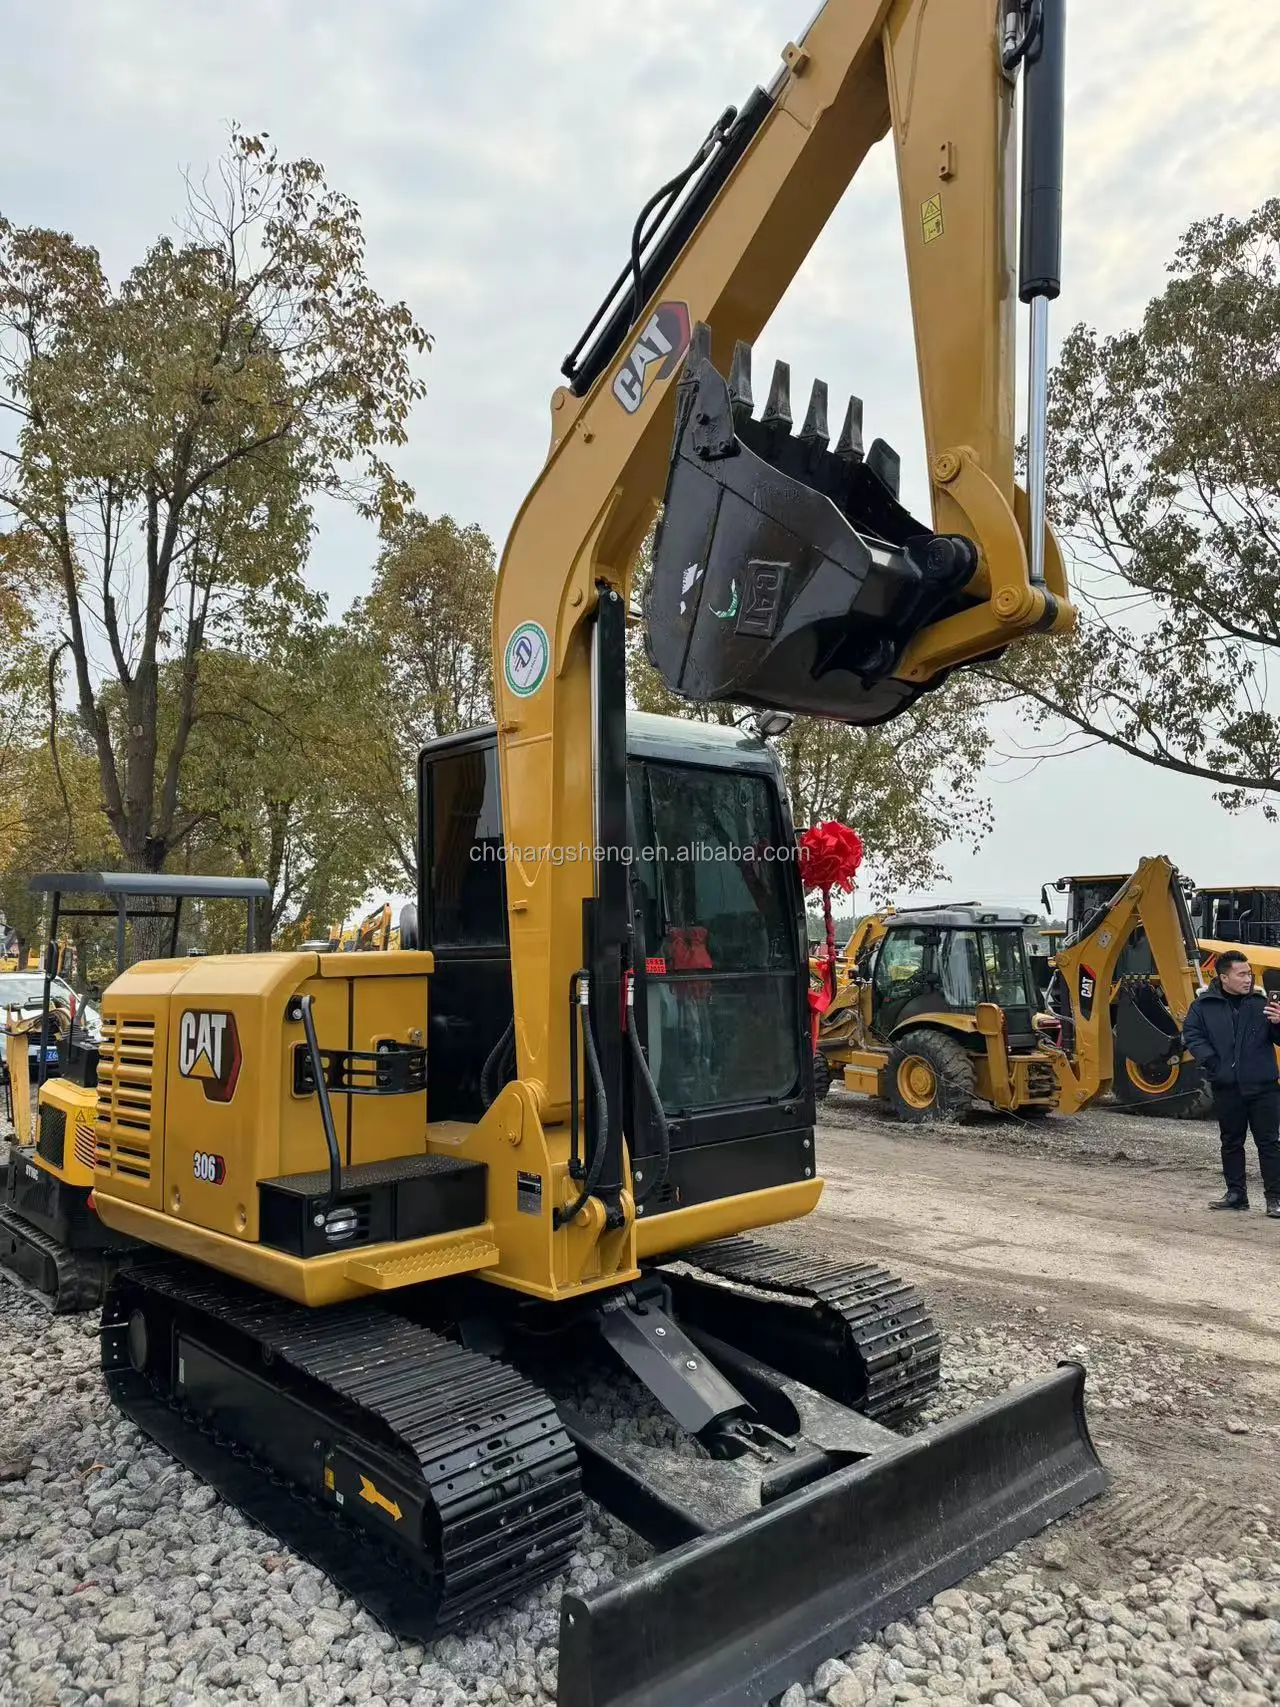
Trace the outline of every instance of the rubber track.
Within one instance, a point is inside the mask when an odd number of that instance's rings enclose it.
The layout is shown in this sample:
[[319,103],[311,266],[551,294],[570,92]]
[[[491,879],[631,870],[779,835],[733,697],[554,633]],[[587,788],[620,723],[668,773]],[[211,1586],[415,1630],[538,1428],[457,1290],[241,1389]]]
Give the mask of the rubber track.
[[917,1288],[873,1264],[844,1264],[807,1256],[743,1236],[734,1236],[678,1253],[672,1257],[720,1278],[790,1298],[841,1319],[847,1355],[859,1361],[865,1370],[866,1398],[857,1408],[873,1420],[891,1428],[913,1419],[934,1395],[940,1382],[941,1338]]
[[[359,1302],[309,1310],[189,1264],[166,1261],[121,1271],[104,1310],[103,1361],[113,1399],[123,1410],[254,1520],[305,1555],[402,1637],[423,1639],[515,1598],[562,1570],[583,1529],[584,1507],[577,1456],[550,1397],[510,1367],[459,1345],[376,1304]],[[165,1300],[168,1320],[225,1355],[234,1335],[252,1341],[268,1362],[325,1389],[323,1403],[335,1443],[416,1458],[429,1497],[422,1552],[416,1562],[404,1548],[382,1544],[374,1532],[338,1514],[330,1503],[296,1483],[284,1489],[274,1469],[132,1370],[123,1355],[124,1324],[137,1296],[148,1292]],[[129,1402],[141,1385],[168,1405]],[[210,1473],[217,1453],[228,1459],[228,1474]],[[172,1426],[179,1417],[185,1423],[185,1442]]]
[[86,1311],[97,1307],[102,1301],[106,1277],[104,1258],[98,1253],[74,1251],[61,1244],[9,1207],[0,1207],[0,1241],[7,1235],[20,1240],[53,1262],[57,1287],[52,1291],[12,1269],[32,1291],[48,1301],[53,1312],[60,1314]]

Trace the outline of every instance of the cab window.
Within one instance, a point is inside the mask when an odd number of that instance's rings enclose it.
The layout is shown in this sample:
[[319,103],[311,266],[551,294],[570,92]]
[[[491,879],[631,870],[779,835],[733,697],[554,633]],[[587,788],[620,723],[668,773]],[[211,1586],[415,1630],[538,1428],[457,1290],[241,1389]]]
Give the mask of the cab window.
[[908,928],[889,932],[885,939],[876,966],[874,981],[877,991],[884,999],[891,1000],[907,994],[914,987],[922,988],[928,935],[924,929]]

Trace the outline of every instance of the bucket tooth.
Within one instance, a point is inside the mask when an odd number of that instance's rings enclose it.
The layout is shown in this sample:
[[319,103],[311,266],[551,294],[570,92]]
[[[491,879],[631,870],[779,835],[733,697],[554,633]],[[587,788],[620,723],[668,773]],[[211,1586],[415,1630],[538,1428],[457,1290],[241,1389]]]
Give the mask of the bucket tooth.
[[735,345],[729,379],[729,389],[735,426],[741,428],[744,421],[751,420],[754,406],[751,379],[751,366],[752,350],[750,344],[738,339]]
[[859,397],[851,394],[840,434],[834,453],[839,458],[852,462],[862,462],[864,453],[863,444],[863,403]]
[[883,439],[875,439],[866,458],[868,471],[875,474],[896,499],[899,495],[901,462],[898,453]]
[[695,372],[700,363],[711,359],[711,329],[707,323],[699,321],[694,324],[685,356],[683,367],[683,374],[691,374]]
[[828,388],[826,382],[820,379],[814,379],[808,408],[799,436],[803,443],[825,452],[830,440],[828,424]]
[[789,434],[793,423],[790,402],[790,364],[779,359],[775,364],[768,397],[761,419],[763,425],[772,426],[781,433]]

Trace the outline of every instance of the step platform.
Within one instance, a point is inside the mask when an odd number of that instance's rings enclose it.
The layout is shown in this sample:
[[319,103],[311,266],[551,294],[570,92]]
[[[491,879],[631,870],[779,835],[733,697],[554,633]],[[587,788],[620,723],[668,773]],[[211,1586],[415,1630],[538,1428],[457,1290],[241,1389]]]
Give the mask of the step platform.
[[413,1240],[478,1227],[486,1221],[487,1169],[485,1163],[434,1154],[424,1154],[343,1168],[338,1200],[330,1205],[328,1170],[276,1177],[259,1183],[260,1241],[265,1246],[302,1258],[331,1255],[337,1251]]

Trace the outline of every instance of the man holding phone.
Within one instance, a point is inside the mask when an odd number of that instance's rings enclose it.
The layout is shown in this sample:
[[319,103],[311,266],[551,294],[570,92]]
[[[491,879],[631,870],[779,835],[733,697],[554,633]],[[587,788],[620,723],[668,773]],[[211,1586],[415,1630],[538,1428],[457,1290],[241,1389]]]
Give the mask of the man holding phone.
[[1248,956],[1237,949],[1219,955],[1215,977],[1191,1005],[1183,1026],[1183,1041],[1214,1089],[1214,1110],[1220,1124],[1222,1163],[1227,1192],[1208,1207],[1223,1210],[1248,1210],[1245,1149],[1246,1133],[1251,1129],[1257,1148],[1268,1217],[1280,1220],[1280,1079],[1275,1050],[1280,1043],[1280,991],[1256,991]]

